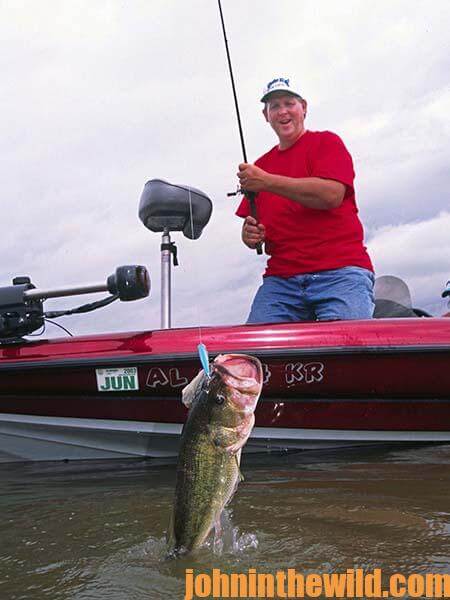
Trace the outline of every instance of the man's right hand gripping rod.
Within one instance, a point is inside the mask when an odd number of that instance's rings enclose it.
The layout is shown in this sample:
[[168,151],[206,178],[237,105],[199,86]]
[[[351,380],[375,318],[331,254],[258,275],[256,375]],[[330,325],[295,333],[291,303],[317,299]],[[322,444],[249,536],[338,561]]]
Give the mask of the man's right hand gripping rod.
[[[251,215],[257,222],[258,220],[256,204],[256,200],[257,192],[242,190],[244,194],[247,198],[249,202],[250,212]],[[256,251],[258,255],[262,255],[263,251],[262,250],[262,243],[259,241],[256,247]]]

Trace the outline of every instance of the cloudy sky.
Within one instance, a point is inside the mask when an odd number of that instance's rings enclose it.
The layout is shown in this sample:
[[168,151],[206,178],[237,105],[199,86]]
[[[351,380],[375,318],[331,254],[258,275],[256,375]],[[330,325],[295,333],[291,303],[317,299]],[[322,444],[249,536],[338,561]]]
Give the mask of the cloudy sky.
[[[157,178],[200,188],[211,198],[214,206],[211,221],[198,241],[192,241],[175,232],[180,264],[173,271],[173,326],[205,325],[244,322],[266,261],[240,243],[240,220],[233,214],[239,200],[225,196],[237,186],[236,171],[242,157],[217,3],[213,0],[0,0],[0,71],[2,210],[0,284],[7,285],[13,276],[28,274],[39,289],[104,281],[118,264],[145,264],[149,269],[153,285],[151,297],[134,303],[121,303],[85,316],[60,319],[75,333],[80,333],[158,328],[160,321],[160,235],[146,230],[137,218],[139,198],[146,180]],[[389,274],[404,278],[411,288],[414,304],[440,315],[447,307],[440,294],[450,274],[450,3],[446,0],[380,0],[376,3],[365,0],[222,0],[249,160],[253,161],[277,142],[261,114],[260,94],[265,82],[283,74],[295,79],[309,102],[307,127],[314,130],[331,129],[343,138],[355,161],[357,197],[370,251],[378,275]],[[46,303],[48,309],[99,299],[98,295]],[[61,335],[58,329],[48,325],[47,336]]]

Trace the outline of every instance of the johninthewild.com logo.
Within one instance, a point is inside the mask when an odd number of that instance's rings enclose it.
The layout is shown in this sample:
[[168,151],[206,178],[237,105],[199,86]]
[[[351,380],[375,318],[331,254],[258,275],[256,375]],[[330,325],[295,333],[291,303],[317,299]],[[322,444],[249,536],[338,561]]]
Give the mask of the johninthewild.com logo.
[[450,598],[450,574],[415,574],[405,575],[397,573],[384,577],[381,569],[375,569],[371,572],[366,572],[362,569],[347,569],[345,573],[312,573],[304,574],[291,569],[269,573],[261,573],[252,568],[240,573],[225,573],[218,569],[213,569],[210,573],[196,572],[192,569],[185,569],[185,600],[197,598],[351,598]]

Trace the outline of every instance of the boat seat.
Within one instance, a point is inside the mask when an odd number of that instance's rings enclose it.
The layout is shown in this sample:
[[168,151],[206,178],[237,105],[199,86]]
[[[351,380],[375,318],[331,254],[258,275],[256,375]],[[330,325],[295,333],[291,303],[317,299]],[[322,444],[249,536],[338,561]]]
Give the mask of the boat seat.
[[432,315],[421,309],[412,307],[411,293],[406,283],[400,277],[385,275],[376,278],[374,288],[375,303],[374,318],[399,318],[432,317]]
[[421,309],[410,308],[391,300],[385,299],[376,299],[375,302],[374,318],[395,318],[428,317],[433,316]]
[[139,216],[144,225],[153,232],[176,231],[182,231],[185,236],[190,239],[198,239],[209,220],[212,212],[212,202],[204,193],[195,188],[184,185],[176,185],[160,179],[153,179],[146,183],[140,199]]

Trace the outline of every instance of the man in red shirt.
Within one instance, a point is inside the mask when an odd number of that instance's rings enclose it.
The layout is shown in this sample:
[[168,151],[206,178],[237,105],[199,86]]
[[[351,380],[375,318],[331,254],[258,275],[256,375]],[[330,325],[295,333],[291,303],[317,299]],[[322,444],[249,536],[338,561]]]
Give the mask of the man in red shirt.
[[251,249],[263,242],[269,258],[262,285],[256,294],[248,320],[249,323],[313,320],[363,319],[373,317],[373,267],[363,243],[363,229],[358,215],[353,184],[354,174],[352,159],[340,138],[330,131],[312,132],[303,127],[308,105],[288,79],[280,77],[269,82],[261,100],[264,104],[263,114],[277,135],[279,143],[253,164],[240,163],[238,175],[242,189],[257,193],[256,203],[258,214],[258,222],[251,215],[248,201],[245,197],[235,214],[245,218],[242,231],[242,240]]

